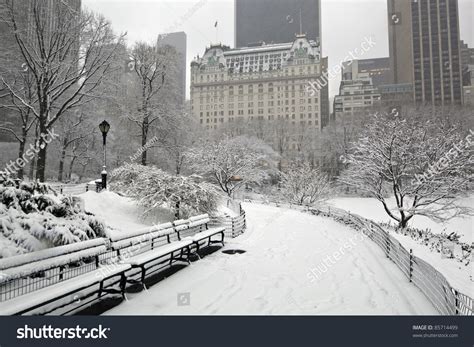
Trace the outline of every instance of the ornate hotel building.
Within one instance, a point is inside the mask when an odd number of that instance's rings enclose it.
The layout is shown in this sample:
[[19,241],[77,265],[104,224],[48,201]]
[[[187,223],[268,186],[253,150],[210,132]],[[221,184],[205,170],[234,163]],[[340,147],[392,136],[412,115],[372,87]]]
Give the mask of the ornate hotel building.
[[308,90],[309,83],[320,79],[323,72],[327,71],[327,58],[321,58],[320,47],[317,42],[308,40],[305,35],[297,35],[295,41],[291,43],[263,45],[233,49],[222,45],[212,45],[207,48],[203,57],[197,57],[191,64],[191,107],[194,115],[200,124],[207,129],[214,130],[239,122],[251,123],[253,121],[259,121],[270,126],[274,120],[284,121],[289,129],[304,128],[316,137],[327,121],[329,115],[327,86],[321,90]]

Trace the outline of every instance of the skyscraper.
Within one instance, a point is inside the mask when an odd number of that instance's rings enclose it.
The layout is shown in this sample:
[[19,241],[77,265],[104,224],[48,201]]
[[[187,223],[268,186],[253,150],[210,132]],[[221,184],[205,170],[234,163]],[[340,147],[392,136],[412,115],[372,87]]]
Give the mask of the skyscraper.
[[158,40],[158,45],[168,45],[174,48],[179,56],[177,64],[178,72],[178,77],[179,91],[184,101],[186,97],[186,70],[187,66],[186,62],[187,50],[187,35],[183,32],[177,32],[173,33],[167,33],[159,35]]
[[458,5],[458,0],[388,0],[389,36],[389,44],[393,84],[412,84],[413,100],[417,103],[439,105],[462,103],[462,92]]
[[320,0],[235,0],[235,45],[237,48],[251,45],[252,43],[263,42],[267,44],[278,43],[288,43],[295,41],[295,35],[301,32],[306,33],[308,40],[320,41],[321,37],[321,21]]

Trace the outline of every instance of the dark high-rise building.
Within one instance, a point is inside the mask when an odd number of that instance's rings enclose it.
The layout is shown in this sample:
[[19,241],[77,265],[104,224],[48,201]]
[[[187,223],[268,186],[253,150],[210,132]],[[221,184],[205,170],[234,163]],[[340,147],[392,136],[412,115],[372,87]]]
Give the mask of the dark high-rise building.
[[296,34],[301,32],[306,33],[307,39],[321,42],[321,19],[320,0],[235,0],[235,45],[237,48],[252,45],[252,43],[263,42],[267,44],[294,42]]
[[458,4],[458,0],[388,0],[389,38],[389,44],[393,84],[412,85],[413,99],[416,103],[440,105],[462,103],[462,86]]
[[177,62],[178,74],[179,91],[182,96],[184,101],[186,97],[186,71],[187,63],[186,65],[187,47],[187,35],[183,32],[176,32],[174,33],[167,33],[159,35],[158,40],[158,45],[168,45],[174,48],[178,54],[179,57]]

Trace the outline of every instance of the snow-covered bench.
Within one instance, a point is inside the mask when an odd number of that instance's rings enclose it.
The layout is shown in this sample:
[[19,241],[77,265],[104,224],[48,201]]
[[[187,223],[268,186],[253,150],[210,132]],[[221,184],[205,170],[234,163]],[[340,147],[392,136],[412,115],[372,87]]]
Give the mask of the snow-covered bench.
[[[208,228],[208,226],[210,219],[208,214],[204,214],[198,216],[192,217],[185,221],[175,221],[174,224],[176,232],[179,240],[191,240],[193,244],[193,249],[197,255],[202,245],[207,243],[207,247],[213,244],[222,244],[224,247],[225,227]],[[216,240],[215,236],[219,236],[219,239]]]
[[[0,315],[17,315],[31,313],[47,313],[76,302],[74,294],[86,291],[89,298],[98,292],[98,299],[105,293],[120,294],[124,297],[126,280],[125,272],[132,268],[129,264],[112,265],[108,264],[111,255],[107,248],[105,238],[92,240],[7,258],[0,260]],[[120,290],[113,288],[119,283]],[[120,280],[114,280],[117,276]]]
[[[126,280],[130,283],[139,283],[144,286],[145,279],[147,275],[161,270],[169,266],[178,261],[182,261],[190,264],[189,256],[191,251],[192,240],[180,240],[172,223],[166,223],[160,225],[131,232],[117,234],[111,237],[111,248],[116,252],[118,257],[122,263],[127,263],[133,268],[140,270],[140,279],[129,278]],[[138,275],[135,272],[132,276]]]

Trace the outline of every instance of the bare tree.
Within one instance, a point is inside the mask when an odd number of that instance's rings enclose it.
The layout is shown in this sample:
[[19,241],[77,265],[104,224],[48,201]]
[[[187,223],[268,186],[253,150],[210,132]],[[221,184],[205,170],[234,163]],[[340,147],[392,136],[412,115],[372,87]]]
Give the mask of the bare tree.
[[175,97],[176,88],[174,76],[176,71],[175,66],[177,59],[177,54],[174,48],[167,46],[150,45],[143,42],[139,42],[134,47],[131,53],[131,61],[130,65],[136,77],[136,91],[130,96],[138,101],[138,105],[129,112],[128,118],[137,125],[140,130],[141,144],[143,149],[141,161],[142,165],[146,166],[148,162],[147,156],[148,152],[147,144],[152,127],[166,116],[170,111],[168,107],[172,107]]
[[300,205],[312,205],[317,202],[325,200],[328,196],[330,186],[330,182],[327,176],[317,167],[312,167],[308,162],[302,161],[293,161],[285,171],[281,173],[281,188],[280,192],[283,198],[288,201]]
[[[20,53],[20,59],[33,77],[35,96],[32,101],[25,99],[2,75],[2,81],[16,100],[31,111],[37,121],[40,135],[51,131],[58,120],[69,111],[82,106],[98,97],[99,87],[112,70],[112,61],[116,50],[123,37],[116,38],[109,23],[103,17],[71,7],[65,1],[49,2],[34,0],[28,2],[28,21],[22,21],[21,11],[18,7],[18,2],[11,0],[0,0],[0,17],[9,27]],[[36,178],[44,182],[47,154],[47,142],[40,136]]]
[[[400,228],[405,228],[410,220],[417,215],[425,216],[436,221],[445,221],[456,216],[471,214],[472,210],[456,203],[459,195],[469,188],[469,179],[472,174],[472,143],[474,143],[474,134],[467,134],[457,126],[449,125],[446,119],[428,119],[421,109],[404,117],[395,117],[388,115],[376,115],[363,133],[361,138],[353,144],[352,148],[345,158],[345,162],[348,166],[340,179],[343,183],[363,191],[380,201],[387,214],[398,223]],[[388,200],[391,196],[396,202],[396,208],[390,208]]]
[[[58,175],[57,179],[61,182],[63,179],[65,162],[68,155],[68,151],[72,146],[73,152],[77,153],[82,141],[91,136],[92,132],[92,128],[86,122],[84,114],[78,110],[72,114],[60,120],[58,124],[60,129],[57,139],[59,143],[60,156],[59,159]],[[72,165],[69,170],[70,173],[75,160],[77,159],[77,155],[73,155],[71,163]],[[70,177],[70,174],[66,175]]]
[[[5,85],[0,86],[0,108],[13,113],[13,119],[0,121],[0,130],[11,134],[19,144],[18,153],[18,158],[21,159],[24,157],[25,149],[27,142],[29,132],[36,122],[36,120],[30,108],[21,103],[10,91]],[[34,82],[31,74],[26,71],[13,75],[13,82],[11,82],[14,86],[21,98],[32,105],[35,93],[34,89]],[[16,174],[19,179],[23,179],[24,173],[23,166],[19,166],[19,169]]]
[[261,181],[264,175],[264,166],[266,162],[273,154],[271,148],[259,140],[252,138],[244,137],[228,138],[226,137],[216,141],[209,141],[201,146],[196,147],[189,151],[190,160],[192,168],[199,174],[210,177],[229,197],[245,183],[251,183]]

